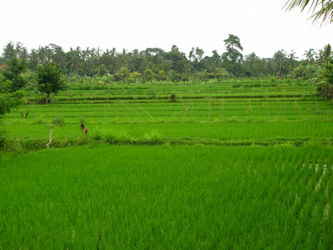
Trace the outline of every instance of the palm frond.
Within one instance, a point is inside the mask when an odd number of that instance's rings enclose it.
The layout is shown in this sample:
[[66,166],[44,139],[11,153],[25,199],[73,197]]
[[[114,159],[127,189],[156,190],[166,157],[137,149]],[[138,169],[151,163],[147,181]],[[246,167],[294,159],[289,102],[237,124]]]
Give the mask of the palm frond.
[[319,21],[320,19],[323,23],[327,21],[333,23],[333,0],[288,0],[285,6],[285,9],[290,10],[297,8],[301,8],[301,11],[305,11],[305,9],[308,9],[314,14],[311,16],[314,21]]
[[313,17],[314,21],[320,20],[321,19],[323,23],[324,22],[329,21],[327,22],[333,23],[333,2],[331,1],[324,4],[323,5],[312,17]]

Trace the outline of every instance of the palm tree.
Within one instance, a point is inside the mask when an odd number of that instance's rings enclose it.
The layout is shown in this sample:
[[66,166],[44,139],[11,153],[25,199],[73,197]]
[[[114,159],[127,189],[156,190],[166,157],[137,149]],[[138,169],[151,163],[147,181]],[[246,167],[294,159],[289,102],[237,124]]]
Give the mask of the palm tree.
[[333,23],[333,0],[288,0],[286,4],[286,9],[291,10],[296,8],[300,8],[302,12],[306,9],[308,9],[313,13],[311,17],[315,21],[322,20],[320,21],[324,22],[328,21],[329,23]]

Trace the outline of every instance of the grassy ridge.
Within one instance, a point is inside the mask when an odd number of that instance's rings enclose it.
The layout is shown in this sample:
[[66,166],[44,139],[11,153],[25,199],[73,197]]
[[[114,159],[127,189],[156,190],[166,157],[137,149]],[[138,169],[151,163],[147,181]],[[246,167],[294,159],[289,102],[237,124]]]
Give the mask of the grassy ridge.
[[260,148],[253,147],[243,148],[217,147],[178,147],[157,146],[153,147],[109,146],[84,147],[61,150],[50,150],[16,156],[4,155],[0,159],[0,197],[0,249],[323,249],[331,249],[333,221],[331,210],[333,203],[331,198],[333,183],[332,175],[333,157],[331,148],[313,147],[292,148],[288,147]]
[[[216,97],[243,96],[257,96],[296,95],[300,96],[311,95],[315,94],[315,86],[310,83],[298,80],[294,80],[250,79],[243,80],[224,80],[220,82],[195,82],[183,83],[157,82],[141,84],[129,84],[123,83],[103,84],[105,83],[97,84],[90,83],[88,84],[76,83],[71,83],[66,91],[61,91],[56,99],[58,101],[82,101],[85,99],[139,99],[168,98],[170,94],[174,94],[180,98]],[[30,101],[39,98],[33,92]]]

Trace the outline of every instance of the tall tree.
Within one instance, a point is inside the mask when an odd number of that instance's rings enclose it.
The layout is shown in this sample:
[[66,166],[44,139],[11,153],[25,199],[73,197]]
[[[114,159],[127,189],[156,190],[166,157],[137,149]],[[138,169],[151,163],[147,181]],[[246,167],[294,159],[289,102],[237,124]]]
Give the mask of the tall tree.
[[304,55],[306,58],[306,62],[311,64],[315,63],[317,55],[316,51],[314,49],[310,49],[306,51],[305,51]]
[[227,71],[231,73],[235,76],[239,76],[242,74],[241,69],[241,64],[243,60],[243,53],[242,55],[243,48],[240,41],[239,37],[236,36],[230,33],[228,38],[224,40],[225,48],[226,46],[226,51],[222,56],[223,65],[226,69]]

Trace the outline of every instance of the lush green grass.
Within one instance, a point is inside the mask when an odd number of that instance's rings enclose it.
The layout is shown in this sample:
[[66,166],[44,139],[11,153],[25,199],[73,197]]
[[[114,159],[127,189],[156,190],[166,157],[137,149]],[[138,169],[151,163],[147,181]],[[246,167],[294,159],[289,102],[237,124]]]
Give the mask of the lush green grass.
[[[228,140],[233,141],[248,140],[252,141],[282,139],[306,139],[312,141],[319,141],[325,139],[332,139],[333,129],[331,125],[333,118],[333,105],[329,103],[312,98],[305,99],[301,98],[259,99],[235,99],[224,100],[220,99],[192,100],[172,102],[159,102],[155,101],[149,102],[133,102],[117,101],[101,104],[67,104],[33,105],[22,106],[18,110],[7,115],[2,123],[10,138],[47,139],[52,127],[56,139],[69,138],[76,138],[81,135],[79,124],[80,120],[84,119],[90,130],[90,135],[121,135],[125,137],[131,137],[140,138],[152,132],[159,134],[162,139],[170,140],[189,138],[193,140]],[[63,119],[65,125],[61,127],[52,126],[52,121],[57,118]],[[21,112],[30,111],[28,119],[21,118]]]
[[0,249],[322,249],[332,249],[333,217],[331,212],[333,184],[332,173],[333,159],[332,148],[312,147],[279,147],[261,148],[251,147],[241,148],[186,146],[169,147],[165,146],[100,146],[96,148],[86,147],[45,151],[20,155],[3,155],[0,162]]
[[[333,218],[332,214],[333,168],[333,148],[327,145],[333,144],[333,104],[316,98],[313,85],[299,81],[267,80],[231,80],[222,82],[193,83],[105,84],[74,84],[67,90],[60,93],[52,105],[23,105],[4,117],[1,124],[9,140],[7,149],[15,151],[45,148],[52,130],[53,140],[50,148],[89,143],[88,146],[46,150],[24,154],[0,153],[0,250],[15,249],[251,249],[333,249]],[[89,129],[89,137],[83,137],[79,125],[83,118]],[[102,145],[106,143],[148,144],[166,144],[162,146],[125,145],[119,146]],[[22,118],[21,113],[29,112],[28,118]],[[36,99],[37,95],[31,94],[28,99]],[[173,144],[189,144],[193,146],[177,146]],[[170,99],[170,94],[176,94],[175,100]],[[250,145],[264,145],[267,147],[255,147]],[[235,145],[230,147],[220,145]]]
[[[59,93],[55,100],[63,102],[68,101],[70,102],[75,100],[80,101],[87,99],[125,98],[129,99],[136,98],[166,98],[174,93],[178,98],[185,97],[200,97],[247,96],[263,96],[286,95],[311,95],[315,93],[315,86],[311,83],[298,80],[289,80],[261,79],[251,80],[247,79],[241,80],[233,79],[235,80],[228,80],[208,82],[194,82],[186,83],[158,82],[139,84],[127,84],[123,83],[103,84],[105,83],[98,84],[91,82],[85,84],[81,83],[72,83],[68,85],[68,89]],[[38,95],[32,94],[31,98],[38,98]]]

